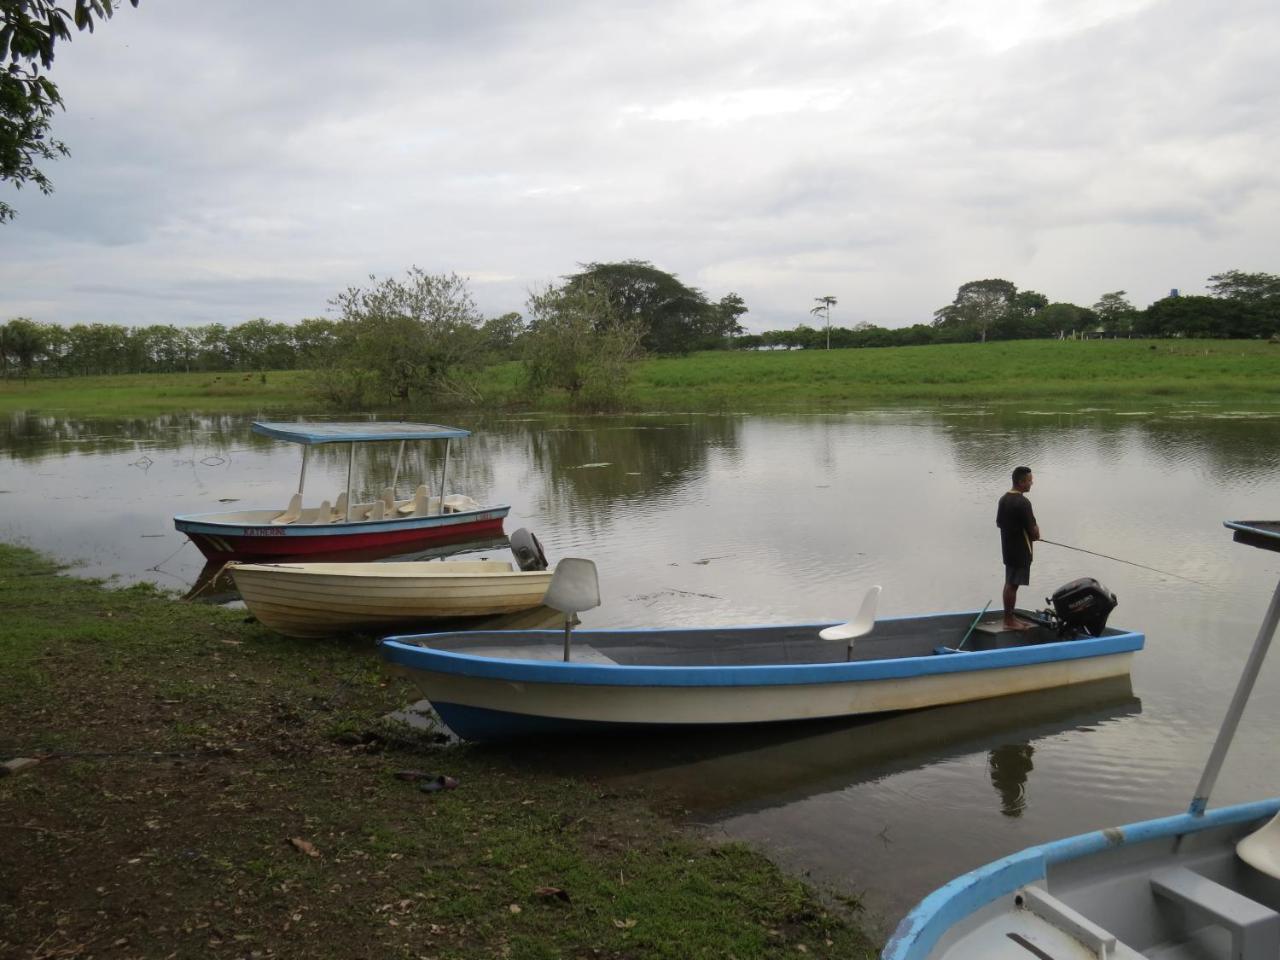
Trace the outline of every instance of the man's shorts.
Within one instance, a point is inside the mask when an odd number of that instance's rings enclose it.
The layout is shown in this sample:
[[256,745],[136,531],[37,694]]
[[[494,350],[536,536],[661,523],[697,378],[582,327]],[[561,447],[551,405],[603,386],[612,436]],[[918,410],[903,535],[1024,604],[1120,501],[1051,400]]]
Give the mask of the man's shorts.
[[1030,566],[1016,566],[1006,565],[1006,585],[1013,586],[1029,585]]

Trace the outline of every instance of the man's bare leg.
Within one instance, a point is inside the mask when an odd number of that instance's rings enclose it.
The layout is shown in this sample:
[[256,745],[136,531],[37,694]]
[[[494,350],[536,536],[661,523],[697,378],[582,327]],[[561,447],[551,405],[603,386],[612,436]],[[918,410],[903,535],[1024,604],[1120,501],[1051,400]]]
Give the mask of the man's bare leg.
[[1002,595],[1004,613],[1003,626],[1008,630],[1023,630],[1032,629],[1031,625],[1017,618],[1014,614],[1016,603],[1017,585],[1005,584]]

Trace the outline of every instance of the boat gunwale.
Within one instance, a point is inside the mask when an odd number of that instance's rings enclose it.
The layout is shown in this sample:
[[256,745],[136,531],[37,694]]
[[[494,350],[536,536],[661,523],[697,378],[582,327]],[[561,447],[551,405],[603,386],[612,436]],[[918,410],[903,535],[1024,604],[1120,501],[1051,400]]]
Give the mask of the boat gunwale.
[[[924,677],[1052,663],[1136,652],[1144,647],[1144,634],[1125,630],[1098,638],[1083,638],[992,650],[866,660],[776,664],[628,665],[493,657],[446,650],[409,642],[462,635],[455,631],[437,633],[387,636],[378,642],[383,658],[400,667],[498,681],[576,685],[702,687],[824,684]],[[776,630],[783,628],[821,630],[834,622],[698,628],[624,628],[575,631],[574,636],[579,643],[589,643],[592,635],[663,632]],[[552,629],[491,632],[495,635],[545,636],[549,644],[561,642],[563,631]],[[928,619],[936,615],[891,619],[902,620]]]
[[1107,850],[1188,835],[1212,829],[1271,818],[1280,810],[1280,797],[1214,809],[1200,814],[1185,813],[1097,830],[1032,846],[983,865],[952,880],[927,895],[899,923],[881,953],[880,960],[925,960],[946,932],[1001,897],[1031,883],[1045,879],[1049,867],[1094,855]]
[[[299,523],[283,524],[248,522],[230,522],[207,519],[219,516],[227,516],[228,512],[174,515],[175,528],[183,532],[209,532],[224,537],[229,530],[271,530],[273,536],[321,536],[343,531],[379,529],[384,528],[407,529],[459,523],[471,518],[498,513],[505,517],[511,508],[509,504],[496,504],[475,510],[434,514],[427,516],[387,517],[377,520],[336,521],[329,523]],[[204,525],[214,529],[208,531],[183,529],[178,523]],[[230,534],[235,535],[254,536],[247,534]]]

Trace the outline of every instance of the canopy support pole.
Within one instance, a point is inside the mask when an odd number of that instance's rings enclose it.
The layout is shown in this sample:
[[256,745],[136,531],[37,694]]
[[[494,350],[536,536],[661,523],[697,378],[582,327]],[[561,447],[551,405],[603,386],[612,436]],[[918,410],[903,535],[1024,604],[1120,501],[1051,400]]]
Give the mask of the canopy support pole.
[[398,482],[399,475],[403,462],[405,450],[405,445],[406,441],[402,440],[399,444],[398,454],[393,474],[392,486],[393,500]]
[[441,478],[439,498],[439,513],[444,514],[446,484],[450,459],[450,447],[451,441],[446,438],[445,445],[445,453]]
[[299,496],[303,495],[309,455],[311,449],[310,445],[303,445],[301,470],[298,489]]
[[352,494],[352,486],[354,466],[354,458],[355,442],[349,443],[349,452],[347,478],[346,493],[346,508],[344,520],[350,523],[353,497]]
[[1210,795],[1263,662],[1280,621],[1280,583],[1278,583],[1232,700],[1189,808],[1189,813],[1195,816],[1204,815]]

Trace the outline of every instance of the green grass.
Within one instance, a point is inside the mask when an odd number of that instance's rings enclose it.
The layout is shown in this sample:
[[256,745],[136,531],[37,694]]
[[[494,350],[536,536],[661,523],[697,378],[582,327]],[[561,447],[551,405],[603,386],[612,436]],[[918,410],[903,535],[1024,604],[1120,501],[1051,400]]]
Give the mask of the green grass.
[[134,416],[184,412],[223,413],[253,413],[264,410],[296,408],[306,404],[307,373],[302,371],[271,371],[264,375],[257,373],[178,373],[56,378],[11,379],[0,381],[0,412],[25,410],[68,415]]
[[[683,357],[648,359],[637,364],[624,406],[633,411],[843,409],[888,402],[1134,401],[1199,399],[1271,404],[1280,402],[1280,345],[1257,341],[1168,340],[1099,340],[1091,341],[1024,341],[828,351],[705,352]],[[322,403],[307,393],[307,372],[269,372],[264,384],[258,374],[169,374],[0,382],[0,410],[28,410],[76,415],[143,415],[179,412],[251,413],[271,409],[323,409]],[[520,364],[510,361],[490,368],[478,379],[481,392],[480,410],[568,409],[569,397],[555,393],[531,400],[522,393]],[[433,413],[445,408],[437,401],[422,401],[418,412]]]
[[953,400],[992,401],[1171,399],[1186,397],[1280,402],[1280,345],[1253,341],[1179,341],[1098,340],[1092,341],[1025,341],[856,350],[703,353],[681,358],[652,359],[639,366],[632,387],[632,404],[641,409],[774,409],[794,407],[837,408],[884,401]]
[[[0,780],[0,955],[80,956],[229,957],[674,958],[871,957],[874,948],[846,915],[833,913],[812,890],[742,845],[712,845],[670,823],[640,794],[617,795],[583,779],[552,776],[518,753],[442,745],[432,736],[381,719],[416,695],[384,670],[367,640],[297,641],[274,635],[236,611],[181,603],[147,586],[118,590],[61,575],[49,560],[24,549],[0,545],[0,756],[44,756],[40,766]],[[456,790],[425,794],[392,774],[406,768],[448,773],[461,783]],[[295,848],[294,839],[313,845],[315,857]]]

